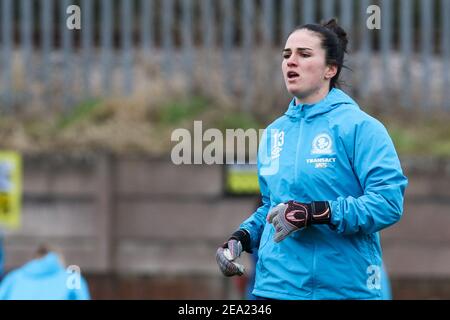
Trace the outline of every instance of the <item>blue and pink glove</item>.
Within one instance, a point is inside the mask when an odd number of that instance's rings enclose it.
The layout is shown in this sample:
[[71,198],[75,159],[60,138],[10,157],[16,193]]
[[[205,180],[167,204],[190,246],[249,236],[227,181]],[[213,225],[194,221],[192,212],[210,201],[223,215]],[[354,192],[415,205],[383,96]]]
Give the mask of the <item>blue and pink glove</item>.
[[319,201],[308,203],[302,203],[291,200],[285,203],[282,203],[273,208],[269,213],[266,220],[275,227],[276,232],[274,236],[274,242],[280,242],[293,232],[309,226],[313,224],[329,224],[331,219],[331,210],[327,201]]

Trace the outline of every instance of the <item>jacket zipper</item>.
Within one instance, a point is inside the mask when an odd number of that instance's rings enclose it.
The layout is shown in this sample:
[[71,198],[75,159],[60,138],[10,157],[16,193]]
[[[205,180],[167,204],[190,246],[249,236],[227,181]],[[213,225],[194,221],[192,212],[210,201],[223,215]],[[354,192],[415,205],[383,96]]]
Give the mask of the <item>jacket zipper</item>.
[[[297,143],[296,156],[295,162],[294,181],[295,185],[298,185],[299,180],[300,168],[301,164],[300,163],[301,145],[303,141],[303,121],[304,123],[303,115],[303,111],[301,111],[300,123],[299,134]],[[313,243],[313,254],[312,258],[313,260],[311,274],[311,280],[312,278],[311,285],[312,299],[316,298],[315,297],[315,292],[314,288],[316,262],[315,252],[316,250],[315,243]]]
[[302,141],[303,121],[303,117],[300,118],[300,123],[299,134],[296,149],[295,164],[294,179],[294,183],[297,187],[298,184],[299,170],[299,162],[300,150],[300,146]]

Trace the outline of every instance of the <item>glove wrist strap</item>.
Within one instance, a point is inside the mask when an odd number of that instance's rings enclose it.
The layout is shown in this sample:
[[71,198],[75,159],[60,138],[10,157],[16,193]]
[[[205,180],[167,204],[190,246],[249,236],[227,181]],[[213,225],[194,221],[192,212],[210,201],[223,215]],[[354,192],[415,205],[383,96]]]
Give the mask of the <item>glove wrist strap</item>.
[[249,253],[252,253],[251,246],[251,242],[250,235],[247,230],[241,229],[239,229],[233,233],[229,239],[229,240],[234,239],[241,242],[243,250]]
[[331,209],[328,202],[326,201],[315,201],[310,203],[310,213],[308,216],[308,225],[315,224],[329,224],[331,221]]

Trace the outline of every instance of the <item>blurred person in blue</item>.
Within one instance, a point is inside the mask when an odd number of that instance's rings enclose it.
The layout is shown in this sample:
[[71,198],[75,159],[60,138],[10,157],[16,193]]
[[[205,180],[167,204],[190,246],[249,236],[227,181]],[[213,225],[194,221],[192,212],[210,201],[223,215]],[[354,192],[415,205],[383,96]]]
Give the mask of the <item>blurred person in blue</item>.
[[64,266],[62,255],[44,245],[39,247],[35,255],[35,258],[19,268],[8,273],[0,284],[0,300],[89,300],[90,296],[87,283],[81,274],[75,274],[66,270]]
[[253,295],[260,299],[284,299],[307,300],[332,299],[382,299],[382,254],[379,232],[399,221],[403,213],[403,202],[407,179],[404,175],[393,143],[383,124],[363,111],[353,99],[337,87],[348,41],[346,33],[333,19],[321,24],[306,24],[296,29],[290,34],[282,51],[282,71],[288,92],[293,96],[285,114],[269,125],[261,139],[258,154],[258,176],[263,204],[248,218],[239,227],[216,252],[216,260],[222,273],[226,276],[242,275],[245,269],[237,260],[243,251],[252,252],[255,247],[259,250]]

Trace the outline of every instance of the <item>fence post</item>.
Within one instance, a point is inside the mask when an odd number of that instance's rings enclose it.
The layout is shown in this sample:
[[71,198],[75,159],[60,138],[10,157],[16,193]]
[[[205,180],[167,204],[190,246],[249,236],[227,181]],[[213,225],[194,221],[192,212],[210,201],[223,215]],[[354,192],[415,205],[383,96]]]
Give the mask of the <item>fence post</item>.
[[322,15],[321,20],[327,20],[333,17],[334,17],[335,11],[334,6],[335,8],[335,0],[322,0],[322,4],[321,2],[322,8]]
[[145,58],[149,57],[151,48],[152,50],[154,45],[153,39],[154,33],[154,0],[141,0],[140,4],[141,6],[141,31],[140,35],[141,39],[141,43],[143,50]]
[[355,78],[355,74],[354,69],[355,63],[353,55],[354,54],[353,50],[355,41],[355,35],[353,31],[354,4],[354,3],[353,0],[340,0],[339,23],[343,27],[347,34],[349,41],[347,46],[347,50],[351,58],[344,58],[344,64],[347,68],[342,68],[341,75],[342,81],[345,86],[342,88],[352,94],[354,90],[353,83],[353,79]]
[[14,3],[10,0],[3,0],[1,8],[3,13],[1,14],[2,20],[2,58],[3,88],[2,93],[3,97],[2,101],[5,105],[8,111],[11,111],[12,102],[12,98],[11,94],[12,90],[12,68],[11,64],[12,58],[12,16],[13,12],[12,3]]
[[183,0],[182,5],[182,34],[183,56],[183,61],[186,83],[188,92],[191,93],[192,91],[192,85],[191,81],[193,78],[193,52],[192,29],[192,0]]
[[22,63],[22,67],[24,78],[24,91],[22,103],[25,104],[31,100],[30,88],[32,87],[30,85],[33,81],[33,64],[31,63],[32,55],[32,43],[31,32],[33,24],[32,4],[32,0],[21,0],[21,43],[20,48],[23,53]]
[[303,1],[302,12],[303,10],[302,18],[303,24],[311,23],[315,23],[316,16],[315,11],[316,11],[315,4],[316,6],[316,1],[314,0],[305,0]]
[[[204,64],[202,69],[200,73],[202,76],[202,81],[206,82],[204,86],[208,92],[208,93],[212,91],[212,89],[209,81],[206,81],[210,76],[210,68],[213,64],[213,59],[211,53],[214,46],[215,39],[214,34],[215,27],[213,23],[214,15],[213,0],[201,0],[200,3],[201,19],[200,23],[202,28],[202,44],[203,48],[202,55],[203,53]],[[254,0],[247,0],[252,1]]]
[[264,0],[263,3],[262,13],[263,17],[261,20],[261,24],[260,24],[262,31],[264,45],[268,48],[272,48],[274,41],[274,4],[273,0]]
[[91,73],[92,75],[91,64],[92,54],[91,52],[92,48],[93,26],[93,0],[82,0],[82,28],[81,33],[82,37],[83,59],[82,57],[83,65],[82,69],[83,89],[83,97],[86,98],[91,95]]
[[412,42],[413,42],[412,35],[412,15],[411,0],[401,0],[400,5],[401,18],[400,25],[401,46],[402,64],[402,70],[401,72],[403,81],[401,81],[401,105],[404,107],[411,107],[412,100],[411,97],[411,93],[414,79],[411,77],[411,73],[410,66],[411,62]]
[[434,4],[434,0],[420,0],[420,19],[421,33],[420,42],[422,50],[422,70],[421,93],[421,105],[420,107],[427,111],[431,106],[432,102],[431,101],[432,98],[430,94],[430,90],[433,77],[430,77],[431,73],[431,59],[433,38],[432,17],[432,7]]
[[354,45],[353,24],[353,10],[354,4],[353,0],[341,0],[340,7],[340,23],[343,27],[347,33],[349,40],[348,46],[347,49],[351,52]]
[[[264,58],[267,62],[262,76],[263,80],[262,85],[266,88],[273,86],[274,80],[273,75],[279,70],[278,65],[274,63],[274,53],[273,49],[275,44],[274,19],[275,21],[275,5],[274,0],[264,0],[262,4],[262,18],[260,21],[260,26],[262,31],[263,41]],[[267,104],[273,104],[273,98],[269,95],[265,95],[265,100]],[[282,48],[276,48],[280,51]],[[280,55],[277,56],[280,58]]]
[[228,95],[232,94],[233,90],[232,82],[234,83],[230,75],[234,73],[234,66],[232,56],[232,50],[234,42],[234,24],[233,5],[234,0],[221,0],[224,20],[223,21],[222,30],[223,62],[223,80],[226,94]]
[[449,74],[450,66],[450,1],[446,0],[441,0],[441,5],[440,9],[441,13],[441,40],[442,46],[441,55],[443,63],[442,71],[443,75],[442,95],[443,105],[444,110],[450,111],[450,72]]
[[392,38],[391,37],[391,11],[393,10],[392,1],[390,0],[382,0],[381,5],[381,21],[382,25],[381,30],[382,73],[382,90],[381,94],[383,105],[387,105],[391,101],[391,91],[392,87],[390,71],[391,43]]
[[122,59],[123,81],[123,91],[125,95],[131,95],[133,88],[133,55],[132,42],[131,27],[133,16],[133,6],[134,0],[122,0],[121,5],[122,3],[121,10],[122,16],[121,27],[121,35]]
[[253,74],[253,60],[251,57],[251,53],[254,41],[253,40],[254,34],[253,30],[254,22],[254,11],[253,0],[241,1],[242,8],[241,13],[241,23],[243,35],[243,56],[244,56],[242,69],[244,73],[243,78],[243,105],[246,112],[250,112],[251,102],[253,97],[254,91],[254,81],[252,81]]
[[291,0],[283,0],[282,5],[282,22],[283,20],[282,27],[282,42],[284,42],[287,38],[289,34],[292,30],[294,26],[293,16],[294,12],[293,7],[293,1]]
[[163,70],[166,77],[170,77],[173,72],[174,57],[173,46],[173,35],[172,31],[173,21],[173,0],[163,0],[162,3],[162,32],[163,56]]
[[112,2],[109,0],[102,0],[101,5],[101,47],[101,64],[102,82],[102,86],[103,94],[107,95],[111,92],[111,88],[112,48],[112,17],[113,13]]
[[360,59],[358,69],[358,91],[362,97],[362,98],[366,99],[371,85],[369,69],[371,53],[371,49],[372,31],[368,29],[366,24],[367,18],[367,9],[369,5],[369,0],[362,0],[358,3],[360,4],[359,17],[359,29],[361,30],[360,35]]
[[60,10],[61,18],[60,22],[60,26],[62,34],[63,58],[63,110],[67,111],[73,102],[73,97],[74,93],[72,89],[73,77],[73,70],[72,66],[74,62],[72,60],[73,41],[72,35],[72,31],[67,28],[66,21],[67,14],[66,11],[69,6],[70,6],[71,2],[70,0],[63,0]]
[[41,37],[42,55],[41,74],[43,79],[42,83],[43,87],[44,98],[43,100],[45,104],[49,103],[50,92],[51,76],[52,72],[50,56],[53,45],[53,0],[41,0]]

